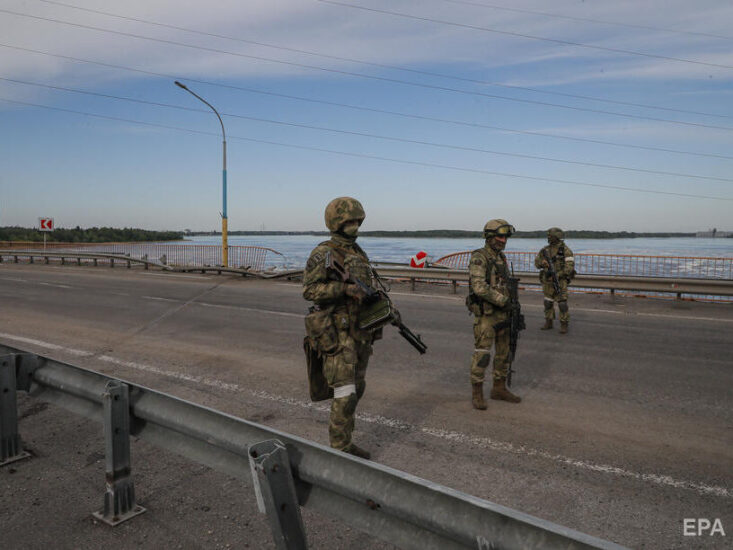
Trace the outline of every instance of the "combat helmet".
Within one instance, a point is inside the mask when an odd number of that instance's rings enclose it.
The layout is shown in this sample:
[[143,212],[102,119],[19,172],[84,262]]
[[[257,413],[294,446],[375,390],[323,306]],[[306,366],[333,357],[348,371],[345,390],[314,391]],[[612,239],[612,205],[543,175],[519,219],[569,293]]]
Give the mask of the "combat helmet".
[[336,232],[346,223],[352,221],[358,221],[360,225],[365,218],[365,212],[360,202],[354,198],[348,197],[339,197],[332,200],[327,206],[325,210],[325,223],[330,232]]
[[547,232],[548,240],[551,236],[559,240],[563,240],[564,238],[564,232],[561,228],[557,227],[551,227]]
[[483,233],[486,240],[497,236],[502,236],[511,237],[515,232],[515,228],[503,219],[492,219],[485,224]]

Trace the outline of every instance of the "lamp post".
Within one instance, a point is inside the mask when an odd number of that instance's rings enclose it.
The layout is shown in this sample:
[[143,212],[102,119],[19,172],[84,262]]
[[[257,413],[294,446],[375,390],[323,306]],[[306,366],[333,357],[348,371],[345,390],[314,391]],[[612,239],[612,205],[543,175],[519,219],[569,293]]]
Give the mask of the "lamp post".
[[225,131],[222,119],[216,109],[204,99],[189,89],[179,81],[174,81],[177,86],[188,92],[208,106],[216,115],[221,125],[222,132],[223,156],[222,185],[222,258],[224,267],[228,267],[228,250],[227,231],[228,227],[227,206],[227,179],[226,156],[226,140]]

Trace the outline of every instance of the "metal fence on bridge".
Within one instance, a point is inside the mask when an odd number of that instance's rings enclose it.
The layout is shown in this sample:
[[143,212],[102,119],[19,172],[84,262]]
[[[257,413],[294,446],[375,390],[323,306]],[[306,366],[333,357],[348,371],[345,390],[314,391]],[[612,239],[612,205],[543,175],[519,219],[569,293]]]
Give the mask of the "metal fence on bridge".
[[[733,280],[733,257],[690,257],[576,253],[574,255],[576,272],[588,275],[600,275],[683,278],[719,279]],[[516,271],[531,272],[538,271],[534,264],[535,252],[526,252],[506,251],[505,255]],[[447,255],[435,261],[435,264],[455,269],[467,269],[471,253],[470,250]]]
[[[157,260],[164,259],[166,264],[177,266],[213,266],[222,265],[222,246],[212,245],[146,243],[57,243],[46,243],[46,250],[57,252],[108,253],[125,255],[140,259],[144,257]],[[281,267],[285,262],[284,256],[279,252],[270,248],[255,246],[229,246],[229,267],[244,268],[260,271],[273,267]],[[40,242],[0,242],[0,249],[43,250],[44,245]]]

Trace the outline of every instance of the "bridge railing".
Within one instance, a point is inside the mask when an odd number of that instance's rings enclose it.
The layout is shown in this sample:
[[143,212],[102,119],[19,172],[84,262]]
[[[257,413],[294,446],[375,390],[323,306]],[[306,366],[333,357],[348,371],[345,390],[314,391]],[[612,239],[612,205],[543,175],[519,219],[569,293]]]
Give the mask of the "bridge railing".
[[107,473],[104,511],[94,515],[112,526],[145,511],[135,500],[130,454],[130,434],[254,485],[260,511],[267,513],[277,548],[302,549],[308,547],[300,516],[300,507],[312,508],[368,534],[402,548],[444,550],[505,548],[578,550],[592,548],[620,549],[617,545],[511,509],[309,441],[144,387],[0,343],[0,465],[24,458],[18,429],[16,390],[21,390],[104,424]]
[[[147,258],[159,260],[164,259],[166,264],[176,266],[213,266],[222,265],[222,246],[214,245],[147,243],[54,243],[46,243],[46,250],[57,252],[104,253],[126,255],[138,259]],[[285,264],[285,257],[279,252],[270,248],[255,246],[238,246],[229,246],[229,266],[259,271],[275,266],[279,267]],[[44,250],[44,245],[40,242],[0,242],[0,249]]]
[[[603,275],[645,277],[694,278],[707,279],[724,279],[733,280],[733,257],[696,257],[607,254],[575,253],[575,268],[578,273],[586,275]],[[512,263],[515,271],[530,272],[538,271],[534,264],[535,252],[505,251],[506,259]],[[455,269],[467,269],[471,253],[469,250],[444,256],[435,261],[434,264]]]

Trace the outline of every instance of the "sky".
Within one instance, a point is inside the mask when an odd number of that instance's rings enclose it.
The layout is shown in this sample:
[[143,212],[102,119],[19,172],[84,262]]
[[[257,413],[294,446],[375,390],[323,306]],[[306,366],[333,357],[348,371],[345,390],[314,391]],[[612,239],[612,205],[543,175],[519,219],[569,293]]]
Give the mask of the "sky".
[[222,134],[216,115],[202,102],[173,84],[178,79],[219,111],[227,134],[228,230],[322,230],[325,204],[337,196],[356,196],[366,208],[363,230],[480,229],[489,218],[505,218],[522,231],[548,228],[643,231],[733,230],[733,5],[730,1],[472,0],[224,0],[214,3],[179,1],[1,0],[0,5],[0,225],[37,226],[39,217],[53,217],[57,227],[139,227],[148,229],[210,231],[222,228]]

